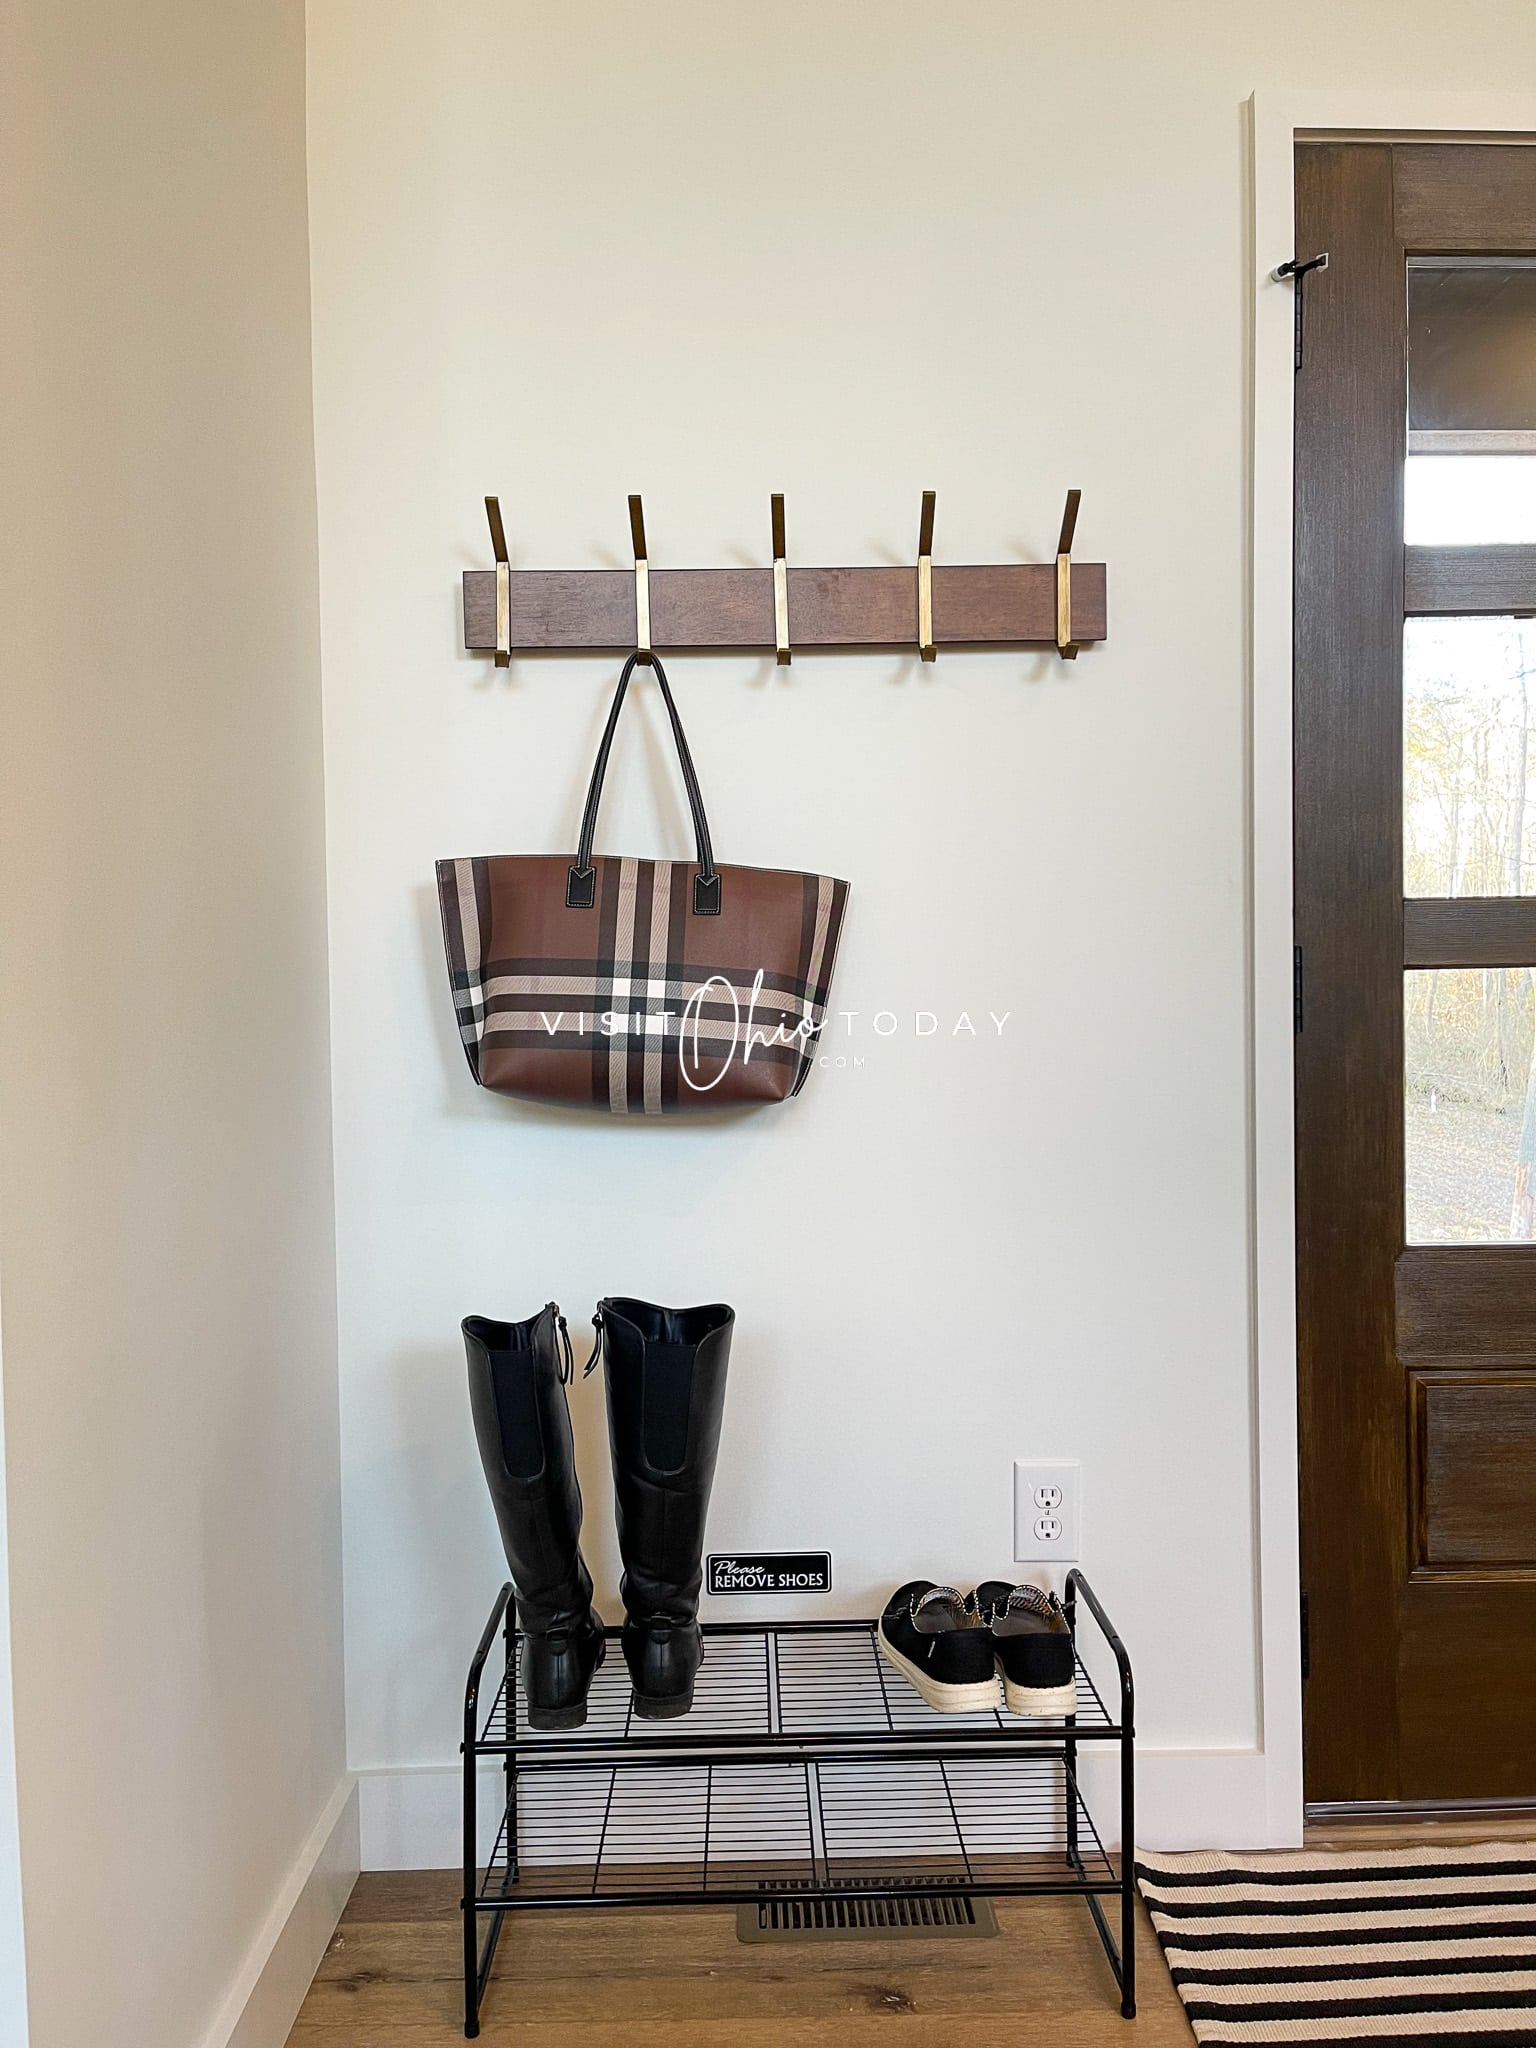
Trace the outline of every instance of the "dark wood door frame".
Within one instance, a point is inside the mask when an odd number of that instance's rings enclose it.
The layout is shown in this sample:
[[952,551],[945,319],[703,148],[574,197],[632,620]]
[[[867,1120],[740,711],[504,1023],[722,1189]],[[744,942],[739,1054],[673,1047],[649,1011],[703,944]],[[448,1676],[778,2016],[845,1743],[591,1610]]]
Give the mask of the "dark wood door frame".
[[[1335,1214],[1334,1192],[1366,1178],[1401,1186],[1402,1150],[1390,1137],[1402,1091],[1400,1028],[1393,1013],[1328,1003],[1322,991],[1394,974],[1401,959],[1401,914],[1388,907],[1401,872],[1401,763],[1375,732],[1374,700],[1400,690],[1402,471],[1406,442],[1400,276],[1394,231],[1389,146],[1300,150],[1297,163],[1298,247],[1326,221],[1332,290],[1316,277],[1304,308],[1311,359],[1295,422],[1296,930],[1310,992],[1296,1044],[1298,1111],[1297,1177],[1302,1574],[1307,1600],[1306,1786],[1329,1798],[1381,1795],[1397,1783],[1395,1659],[1387,1634],[1397,1601],[1398,1553],[1386,1532],[1407,1515],[1402,1471],[1361,1460],[1358,1446],[1379,1437],[1402,1401],[1389,1308],[1399,1220],[1390,1206],[1355,1217]],[[1328,1504],[1364,1492],[1377,1508],[1373,1540],[1348,1546],[1336,1593],[1322,1548]],[[1315,1348],[1311,1294],[1339,1303],[1338,1344],[1347,1346],[1355,1369],[1335,1372]],[[1372,349],[1355,376],[1324,380],[1318,371],[1336,348],[1355,348],[1365,335]],[[1361,427],[1386,452],[1380,464],[1343,461]],[[1346,914],[1359,902],[1366,914],[1315,920],[1310,911],[1332,893]],[[1331,1750],[1319,1758],[1318,1727],[1335,1728]]]
[[[1420,1681],[1478,1625],[1478,1599],[1466,1585],[1409,1583],[1413,1518],[1409,1423],[1434,1363],[1536,1366],[1536,1247],[1403,1247],[1402,969],[1424,964],[1536,964],[1536,902],[1445,905],[1402,903],[1402,734],[1381,708],[1400,705],[1403,615],[1508,610],[1532,603],[1532,550],[1404,549],[1401,483],[1406,452],[1405,265],[1409,254],[1536,252],[1536,150],[1507,151],[1491,197],[1487,149],[1463,144],[1311,143],[1296,150],[1296,250],[1329,249],[1329,271],[1308,282],[1305,363],[1297,388],[1295,455],[1295,921],[1304,960],[1304,1027],[1296,1037],[1298,1337],[1302,1582],[1307,1594],[1306,1796],[1329,1803],[1428,1799],[1453,1733],[1440,1706],[1409,1699],[1405,1673]],[[1501,1794],[1521,1775],[1536,1676],[1536,1642],[1508,1673],[1509,1698],[1468,1701],[1469,1786],[1480,1738]],[[1509,1612],[1506,1585],[1488,1593],[1483,1607]]]

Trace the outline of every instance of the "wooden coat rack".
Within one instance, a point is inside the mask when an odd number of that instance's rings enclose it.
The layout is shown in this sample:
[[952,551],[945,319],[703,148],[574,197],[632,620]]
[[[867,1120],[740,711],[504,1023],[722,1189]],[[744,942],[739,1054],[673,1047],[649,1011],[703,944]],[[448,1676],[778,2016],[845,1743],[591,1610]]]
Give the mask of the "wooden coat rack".
[[496,568],[463,572],[464,642],[469,651],[493,652],[498,666],[508,666],[513,654],[545,650],[773,651],[782,665],[798,650],[916,648],[930,662],[941,648],[1052,645],[1063,659],[1074,659],[1080,646],[1106,638],[1106,565],[1071,559],[1081,492],[1068,495],[1054,564],[951,565],[932,562],[935,493],[923,493],[916,567],[799,568],[787,564],[783,495],[771,499],[772,567],[723,569],[655,569],[649,564],[641,497],[628,500],[635,570],[512,570],[498,500],[486,498]]

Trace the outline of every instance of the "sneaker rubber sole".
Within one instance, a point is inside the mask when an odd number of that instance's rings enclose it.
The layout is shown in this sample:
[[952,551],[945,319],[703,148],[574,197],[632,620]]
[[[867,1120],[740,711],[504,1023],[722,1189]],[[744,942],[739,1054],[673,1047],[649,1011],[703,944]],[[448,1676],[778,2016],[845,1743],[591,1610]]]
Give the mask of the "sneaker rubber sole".
[[1030,1687],[1014,1684],[1003,1671],[1003,1688],[1007,1710],[1016,1715],[1030,1717],[1059,1717],[1075,1714],[1077,1705],[1075,1679],[1053,1687]]
[[878,1632],[880,1648],[885,1657],[931,1708],[942,1713],[958,1713],[995,1710],[999,1704],[999,1689],[996,1675],[987,1680],[969,1683],[948,1683],[937,1680],[906,1658],[886,1637],[882,1627]]

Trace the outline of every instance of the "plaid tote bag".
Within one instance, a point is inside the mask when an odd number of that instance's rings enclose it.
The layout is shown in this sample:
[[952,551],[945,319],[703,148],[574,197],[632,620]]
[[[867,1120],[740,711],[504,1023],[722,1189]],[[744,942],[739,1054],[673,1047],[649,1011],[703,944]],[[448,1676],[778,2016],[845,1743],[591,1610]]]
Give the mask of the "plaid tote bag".
[[549,1104],[653,1115],[777,1102],[799,1092],[815,1060],[848,892],[841,879],[792,871],[716,865],[693,762],[662,664],[649,658],[667,708],[694,826],[694,863],[593,855],[592,847],[608,755],[631,675],[643,655],[634,654],[625,662],[591,776],[576,856],[494,856],[440,861],[437,876],[449,973],[461,1036],[475,1081],[494,1091]]

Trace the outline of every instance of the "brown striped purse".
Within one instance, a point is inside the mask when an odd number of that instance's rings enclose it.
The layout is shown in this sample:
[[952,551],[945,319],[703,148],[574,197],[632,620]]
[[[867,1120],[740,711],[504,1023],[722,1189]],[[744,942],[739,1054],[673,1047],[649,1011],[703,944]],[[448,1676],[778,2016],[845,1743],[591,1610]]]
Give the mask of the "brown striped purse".
[[[663,667],[655,657],[637,653],[626,659],[594,765],[575,855],[513,855],[443,860],[436,867],[449,973],[461,1038],[476,1082],[498,1093],[558,1106],[604,1109],[616,1115],[663,1115],[780,1102],[799,1092],[816,1059],[849,886],[832,876],[716,864],[693,762]],[[642,660],[653,668],[669,717],[694,826],[694,863],[593,855],[597,816],[611,745],[631,675]]]

